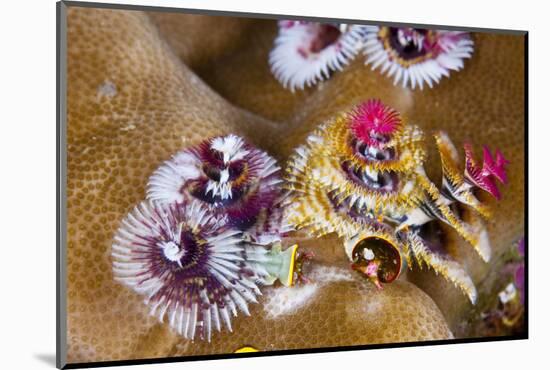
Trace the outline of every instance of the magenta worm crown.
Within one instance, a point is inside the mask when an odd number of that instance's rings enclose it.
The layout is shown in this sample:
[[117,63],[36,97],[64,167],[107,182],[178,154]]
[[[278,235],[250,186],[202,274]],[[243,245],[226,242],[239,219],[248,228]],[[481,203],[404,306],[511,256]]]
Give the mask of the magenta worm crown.
[[197,145],[178,153],[156,170],[150,178],[147,191],[147,198],[165,203],[181,202],[190,199],[197,199],[220,217],[225,217],[228,224],[248,233],[256,241],[269,241],[280,238],[280,234],[284,232],[282,213],[279,205],[282,195],[280,187],[280,170],[274,159],[237,136],[232,134],[208,139]]
[[470,143],[465,143],[464,145],[466,160],[465,172],[467,179],[473,183],[476,186],[486,191],[497,199],[501,199],[501,194],[496,184],[495,179],[504,184],[507,183],[506,166],[510,163],[497,148],[494,159],[490,151],[487,146],[483,146],[483,166],[481,167],[476,163],[472,147]]
[[377,146],[379,145],[399,130],[401,126],[401,119],[399,113],[391,108],[385,105],[379,100],[368,100],[355,108],[351,114],[351,129],[357,139],[358,138],[368,145]]
[[510,163],[503,155],[498,148],[495,152],[496,161],[494,160],[488,147],[484,145],[483,150],[484,163],[483,167],[485,172],[489,173],[498,179],[502,183],[507,183],[507,178],[505,166]]

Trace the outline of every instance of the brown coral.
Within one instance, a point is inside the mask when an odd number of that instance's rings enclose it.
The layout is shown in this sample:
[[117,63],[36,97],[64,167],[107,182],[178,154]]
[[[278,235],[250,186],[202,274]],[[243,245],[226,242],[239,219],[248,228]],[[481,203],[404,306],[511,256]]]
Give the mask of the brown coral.
[[[262,302],[253,307],[252,318],[235,320],[235,334],[216,336],[211,346],[187,342],[150,317],[140,297],[115,282],[111,272],[110,245],[119,222],[132,206],[143,198],[146,179],[158,165],[179,150],[212,135],[235,132],[283,159],[312,127],[335,112],[364,97],[382,97],[427,129],[438,127],[451,131],[457,140],[472,136],[475,144],[488,141],[517,154],[509,171],[516,174],[495,214],[506,214],[509,221],[495,219],[490,226],[496,248],[504,240],[511,240],[522,229],[523,203],[523,131],[513,129],[521,126],[523,114],[522,43],[510,36],[476,35],[476,41],[482,45],[466,69],[433,90],[413,93],[393,87],[390,82],[374,73],[366,73],[359,60],[319,88],[293,95],[282,89],[269,74],[266,57],[275,30],[274,21],[223,20],[179,14],[150,15],[136,11],[104,10],[73,8],[68,11],[68,251],[68,362],[82,362],[208,353],[232,352],[245,345],[264,350],[450,338],[450,332],[441,313],[430,297],[410,283],[399,282],[381,292],[376,292],[353,274],[348,278],[321,283],[306,307],[275,319],[269,317]],[[424,274],[414,279],[433,296],[452,324],[459,321],[463,311],[449,308],[462,300],[427,282]],[[345,260],[336,238],[306,242],[318,251],[318,264],[343,269]],[[184,44],[180,23],[199,30],[214,22],[212,42],[216,46],[208,49],[194,39],[202,36],[198,30]],[[466,255],[467,260],[477,279],[481,279],[491,266],[480,265],[474,256]],[[231,40],[243,37],[241,33],[254,37],[251,43]],[[245,109],[237,108],[218,95],[215,91]],[[377,301],[379,310],[367,310]],[[488,130],[475,130],[484,123]]]

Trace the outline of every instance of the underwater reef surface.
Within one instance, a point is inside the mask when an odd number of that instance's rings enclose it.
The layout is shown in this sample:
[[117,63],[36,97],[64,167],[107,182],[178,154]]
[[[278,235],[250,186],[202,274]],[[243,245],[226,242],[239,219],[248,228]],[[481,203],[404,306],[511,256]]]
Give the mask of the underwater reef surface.
[[[293,93],[283,88],[271,74],[267,60],[277,29],[275,21],[130,11],[70,8],[68,12],[68,293],[68,362],[84,362],[232,352],[249,345],[259,350],[291,349],[439,339],[474,336],[485,331],[479,328],[482,311],[506,285],[501,272],[506,257],[524,233],[524,45],[521,36],[474,34],[475,52],[462,71],[452,74],[433,89],[411,90],[393,86],[391,80],[363,65],[363,58],[356,58],[346,69],[314,87]],[[214,333],[211,343],[183,339],[150,315],[142,297],[114,281],[110,259],[112,239],[122,219],[134,205],[144,198],[147,179],[159,164],[178,151],[212,136],[230,133],[241,135],[280,160],[281,164],[317,125],[363,100],[377,97],[399,110],[406,119],[426,131],[428,152],[427,171],[436,184],[440,176],[440,161],[430,134],[436,129],[445,129],[457,144],[468,140],[477,148],[484,144],[500,148],[511,163],[508,169],[509,179],[500,202],[481,196],[493,209],[494,215],[487,224],[493,248],[492,260],[485,265],[457,235],[443,228],[444,241],[455,257],[465,265],[479,290],[479,303],[473,307],[460,292],[429,271],[411,271],[380,291],[350,269],[340,240],[332,236],[305,241],[301,235],[294,235],[303,248],[316,254],[308,272],[314,282],[306,286],[267,288],[257,304],[251,305],[251,317],[240,314],[233,322],[233,332]]]

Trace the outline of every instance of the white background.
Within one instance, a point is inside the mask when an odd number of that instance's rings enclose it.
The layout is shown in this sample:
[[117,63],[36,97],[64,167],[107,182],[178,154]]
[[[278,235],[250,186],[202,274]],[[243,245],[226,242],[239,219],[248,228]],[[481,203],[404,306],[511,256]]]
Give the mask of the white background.
[[[53,368],[54,364],[55,344],[55,165],[55,2],[51,0],[11,0],[2,3],[1,21],[0,140],[0,249],[0,309],[1,367],[11,369]],[[550,280],[548,262],[550,248],[548,218],[549,177],[548,152],[550,135],[548,113],[550,106],[549,78],[550,58],[549,12],[542,1],[420,1],[416,0],[352,1],[248,1],[244,0],[218,1],[153,0],[129,1],[125,3],[150,5],[304,15],[451,25],[530,30],[529,66],[530,70],[529,87],[529,131],[530,257],[530,340],[523,341],[376,350],[353,352],[140,366],[134,369],[213,369],[228,366],[257,370],[281,368],[361,368],[366,369],[407,367],[429,369],[462,369],[466,368],[511,369],[549,366],[534,363],[547,363],[543,357],[549,347],[548,336]]]

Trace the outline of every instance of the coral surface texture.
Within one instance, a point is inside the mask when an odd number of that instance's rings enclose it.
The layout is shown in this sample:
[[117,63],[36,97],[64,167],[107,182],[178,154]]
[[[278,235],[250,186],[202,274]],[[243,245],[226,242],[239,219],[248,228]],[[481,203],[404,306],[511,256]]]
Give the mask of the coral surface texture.
[[[394,30],[386,27],[368,28],[222,16],[71,7],[67,11],[67,309],[68,363],[232,353],[250,350],[264,351],[426,341],[520,333],[523,312],[513,289],[524,289],[512,280],[521,257],[516,250],[524,234],[524,38],[519,35],[477,32],[471,33]],[[406,167],[411,184],[399,184],[422,199],[430,187],[410,189],[428,178],[441,189],[442,167],[448,138],[453,140],[463,169],[465,155],[483,165],[483,145],[499,150],[493,172],[466,171],[466,189],[500,174],[498,201],[492,192],[476,189],[475,196],[489,210],[485,216],[455,201],[449,207],[467,224],[481,223],[490,243],[490,259],[479,238],[469,238],[458,223],[433,222],[418,232],[443,246],[460,278],[431,260],[426,265],[396,256],[390,278],[368,278],[372,264],[351,268],[354,250],[346,250],[346,231],[314,234],[299,225],[275,224],[284,213],[288,176],[287,163],[296,157],[296,149],[315,140],[314,133],[326,123],[324,138],[357,128],[355,132],[367,142],[373,134],[371,155],[393,153],[394,148],[414,148],[419,154],[403,165],[422,164],[426,174],[419,175],[417,167]],[[202,305],[175,306],[170,273],[179,269],[185,251],[174,244],[191,233],[219,286],[190,278],[179,286],[194,287],[179,293],[202,301]],[[155,215],[142,214],[134,207],[152,197],[161,199],[168,188],[177,202],[182,186],[192,195],[205,186],[201,201],[215,205],[166,211],[170,205],[142,205]],[[368,52],[379,53],[392,46],[403,52],[413,45],[413,56],[424,61],[434,54],[432,70],[406,69],[412,58],[389,67],[391,78]],[[300,54],[316,62],[311,74],[301,77],[288,68],[304,68],[293,63],[286,41],[308,36],[312,46]],[[387,129],[364,121],[345,129],[345,114],[367,100],[389,125]],[[149,245],[165,260],[162,272],[147,270],[140,253]],[[330,146],[313,143],[309,159],[319,166],[337,157]],[[398,116],[404,123],[392,148],[377,153]],[[248,227],[252,207],[264,208],[262,227]],[[182,219],[207,212],[221,216],[231,227],[216,221]],[[172,181],[171,174],[183,171],[197,183]],[[142,273],[151,278],[151,285],[134,289]],[[173,235],[154,234],[161,220]],[[454,41],[462,47],[451,56],[444,54]],[[232,318],[217,331],[216,325],[228,311]],[[423,87],[411,85],[413,76],[424,76]],[[258,251],[267,243],[274,246],[266,257]],[[190,153],[195,155],[192,169],[183,166]],[[227,203],[243,196],[243,209]],[[223,242],[243,238],[235,250]],[[314,179],[318,169],[309,172],[295,177]],[[280,261],[279,269],[259,266]],[[417,131],[422,133],[423,144],[416,146]],[[403,230],[420,230],[412,221]],[[361,250],[366,259],[377,250]],[[462,143],[468,143],[473,152],[465,153]],[[358,120],[373,118],[367,110]],[[368,48],[356,47],[363,37]],[[507,166],[505,175],[498,171],[498,165]],[[162,282],[164,296],[156,295]]]

